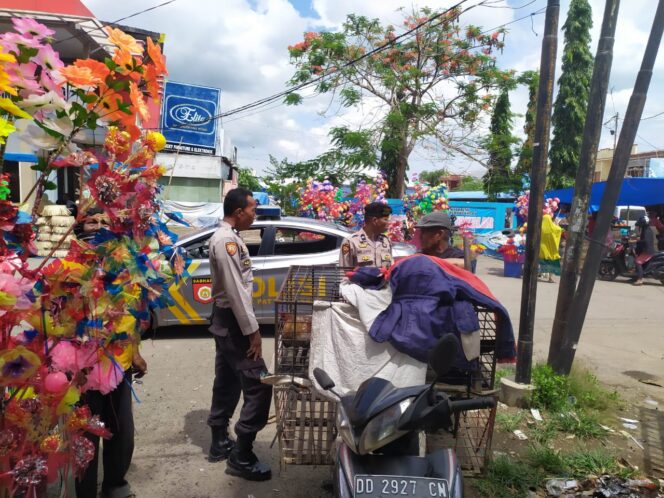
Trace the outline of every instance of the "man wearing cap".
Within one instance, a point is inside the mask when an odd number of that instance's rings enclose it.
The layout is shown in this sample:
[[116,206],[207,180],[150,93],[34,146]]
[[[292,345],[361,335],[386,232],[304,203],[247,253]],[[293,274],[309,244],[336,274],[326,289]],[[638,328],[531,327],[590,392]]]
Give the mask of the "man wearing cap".
[[365,218],[363,229],[353,234],[342,243],[340,253],[339,266],[352,268],[370,266],[389,268],[393,263],[391,242],[384,233],[388,230],[392,210],[388,205],[378,202],[373,202],[365,206],[364,212]]
[[464,252],[461,250],[450,245],[451,237],[454,227],[452,221],[447,213],[441,212],[433,212],[426,215],[416,224],[415,228],[420,230],[421,253],[428,255],[446,259],[451,263],[464,269]]

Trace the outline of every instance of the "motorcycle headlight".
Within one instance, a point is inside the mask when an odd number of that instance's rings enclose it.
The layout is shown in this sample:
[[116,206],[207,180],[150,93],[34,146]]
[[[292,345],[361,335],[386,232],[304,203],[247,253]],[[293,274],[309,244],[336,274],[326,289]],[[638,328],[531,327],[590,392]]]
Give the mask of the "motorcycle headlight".
[[339,433],[342,439],[346,444],[353,452],[357,452],[357,442],[353,431],[351,427],[350,422],[345,412],[341,403],[339,403],[336,414],[336,426]]
[[362,432],[358,446],[359,454],[367,454],[397,439],[409,431],[398,431],[398,424],[401,417],[406,411],[415,398],[410,397],[384,411],[370,421]]

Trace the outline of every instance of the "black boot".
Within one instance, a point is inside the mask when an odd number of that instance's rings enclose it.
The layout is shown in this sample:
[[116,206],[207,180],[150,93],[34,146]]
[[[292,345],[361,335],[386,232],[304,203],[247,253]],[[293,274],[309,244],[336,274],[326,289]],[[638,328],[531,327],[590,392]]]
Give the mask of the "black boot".
[[231,453],[228,458],[226,472],[227,474],[239,477],[251,481],[265,481],[271,479],[271,470],[269,465],[260,462],[253,452],[253,441],[256,436],[238,436],[237,444]]
[[212,440],[208,456],[208,460],[211,462],[218,462],[226,459],[234,448],[235,442],[229,436],[227,427],[211,427],[212,435]]

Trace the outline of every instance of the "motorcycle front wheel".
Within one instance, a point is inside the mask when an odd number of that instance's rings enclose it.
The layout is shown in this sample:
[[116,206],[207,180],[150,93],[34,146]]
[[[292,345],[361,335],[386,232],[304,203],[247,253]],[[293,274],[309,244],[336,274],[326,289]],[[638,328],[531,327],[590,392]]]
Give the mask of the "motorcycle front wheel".
[[598,275],[601,280],[608,281],[612,281],[616,279],[618,275],[616,265],[612,262],[605,262],[601,262]]

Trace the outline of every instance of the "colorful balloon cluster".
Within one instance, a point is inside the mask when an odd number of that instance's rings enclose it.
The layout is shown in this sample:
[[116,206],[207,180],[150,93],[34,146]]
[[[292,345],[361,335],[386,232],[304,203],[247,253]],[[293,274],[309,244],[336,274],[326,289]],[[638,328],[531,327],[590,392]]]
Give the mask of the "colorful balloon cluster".
[[313,218],[328,221],[339,221],[346,220],[349,207],[349,203],[343,200],[343,192],[340,188],[336,187],[328,180],[321,182],[310,179],[300,194],[300,199],[299,203],[301,216]]
[[351,217],[349,221],[348,225],[354,228],[362,225],[364,217],[363,212],[365,206],[372,202],[386,202],[385,198],[388,189],[388,185],[386,177],[383,173],[379,173],[375,178],[373,183],[368,183],[363,179],[356,185],[353,197],[350,201],[348,211]]
[[507,239],[506,243],[498,247],[497,251],[503,254],[503,261],[514,263],[518,262],[522,262],[523,256],[525,252],[525,247],[520,243],[516,243],[514,236]]
[[[529,203],[530,191],[526,191],[518,197],[515,203],[515,208],[518,221],[518,225],[522,225],[526,223],[528,216]],[[561,199],[557,198],[545,198],[543,210],[543,214],[548,214],[553,216],[558,210]]]
[[419,219],[422,216],[435,211],[447,211],[449,207],[447,196],[447,187],[444,183],[436,187],[432,187],[426,183],[420,182],[416,174],[412,176],[413,186],[413,193],[405,196],[403,200],[406,211],[410,211],[415,219]]

